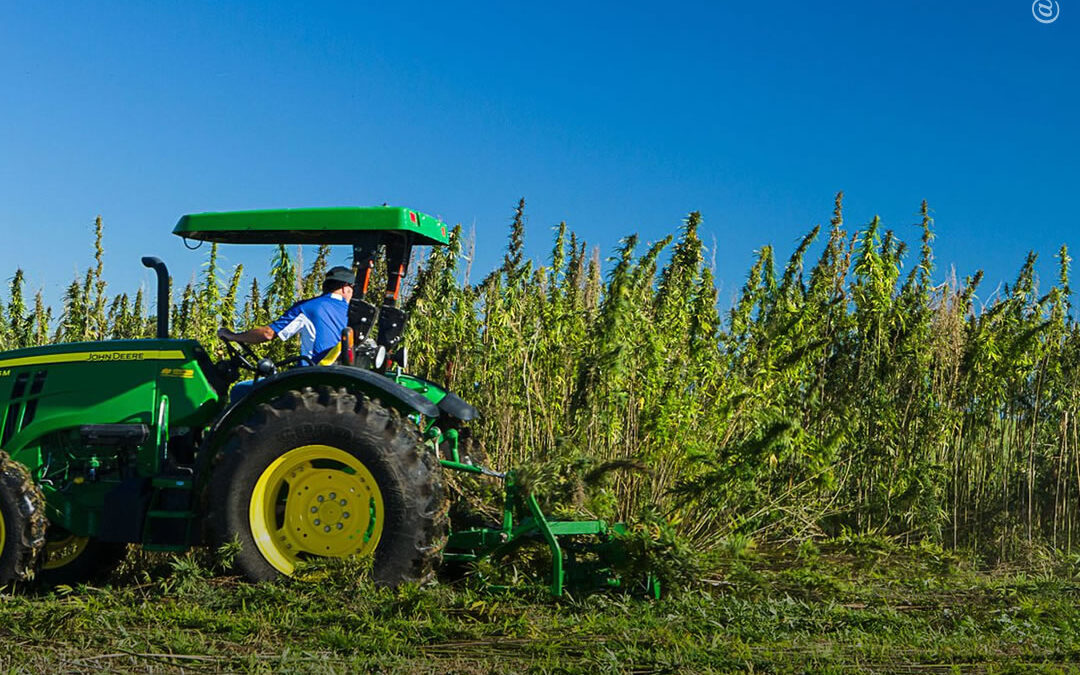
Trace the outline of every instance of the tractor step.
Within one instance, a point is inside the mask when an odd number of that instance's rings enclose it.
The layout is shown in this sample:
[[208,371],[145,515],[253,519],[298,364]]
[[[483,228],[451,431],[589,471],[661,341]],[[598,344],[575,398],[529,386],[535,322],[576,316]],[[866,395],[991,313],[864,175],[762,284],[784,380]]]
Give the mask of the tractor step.
[[172,552],[177,553],[189,551],[189,547],[185,545],[161,544],[151,543],[147,543],[142,546],[143,550],[157,552]]
[[147,513],[147,519],[177,519],[194,518],[197,514],[192,511],[179,511],[153,510]]
[[193,524],[200,514],[192,506],[194,483],[192,476],[183,474],[167,473],[154,476],[151,480],[152,493],[151,500],[151,508],[146,514],[143,533],[144,549],[157,551],[185,551],[192,542]]

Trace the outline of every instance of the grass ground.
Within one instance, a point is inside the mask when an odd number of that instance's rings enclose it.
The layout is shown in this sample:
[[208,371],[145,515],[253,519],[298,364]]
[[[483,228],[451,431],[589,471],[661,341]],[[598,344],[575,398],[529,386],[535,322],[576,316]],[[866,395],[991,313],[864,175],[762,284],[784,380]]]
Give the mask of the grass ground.
[[345,569],[325,576],[322,581],[253,585],[208,573],[194,557],[154,563],[136,559],[109,585],[0,595],[0,672],[107,671],[269,671],[465,673],[732,672],[1080,672],[1080,588],[1073,559],[1061,559],[984,570],[930,546],[901,548],[884,541],[864,539],[759,551],[744,546],[713,562],[702,583],[655,602],[608,594],[556,601],[536,587],[512,593],[490,591],[464,584],[392,590],[374,588]]

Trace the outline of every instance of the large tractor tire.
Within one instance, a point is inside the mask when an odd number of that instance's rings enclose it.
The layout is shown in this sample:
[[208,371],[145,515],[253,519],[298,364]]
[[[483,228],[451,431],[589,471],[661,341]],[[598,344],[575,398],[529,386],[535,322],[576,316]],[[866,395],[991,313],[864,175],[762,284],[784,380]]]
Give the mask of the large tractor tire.
[[446,539],[447,521],[439,463],[423,442],[415,424],[371,400],[350,394],[344,389],[318,388],[292,391],[269,404],[261,404],[247,422],[233,430],[220,455],[207,492],[208,527],[215,546],[238,540],[240,549],[234,560],[235,569],[253,581],[270,580],[293,573],[298,562],[311,558],[373,555],[372,577],[376,582],[393,586],[406,581],[425,582],[434,577]]
[[62,584],[71,585],[102,580],[109,576],[126,556],[128,545],[120,543],[103,542],[90,537],[81,537],[55,526],[50,526],[46,538],[40,571],[37,576],[41,583],[48,586],[53,586]]
[[41,550],[44,545],[47,520],[43,495],[24,466],[14,461],[5,452],[0,452],[0,587],[8,587],[13,583],[33,578],[39,563]]

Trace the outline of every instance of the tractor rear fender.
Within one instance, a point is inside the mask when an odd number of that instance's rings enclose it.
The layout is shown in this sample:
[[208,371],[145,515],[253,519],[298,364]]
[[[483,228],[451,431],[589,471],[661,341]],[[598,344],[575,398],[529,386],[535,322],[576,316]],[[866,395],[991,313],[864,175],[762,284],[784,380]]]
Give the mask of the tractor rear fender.
[[[260,404],[270,402],[292,390],[321,386],[343,387],[351,392],[379,400],[385,406],[397,409],[404,415],[420,414],[432,418],[439,417],[440,411],[437,406],[421,394],[397,383],[387,377],[371,371],[358,368],[334,365],[295,368],[258,381],[249,394],[226,409],[212,426],[204,444],[204,450],[218,447],[226,438],[230,429],[245,422]],[[208,460],[212,452],[203,452],[203,460]]]
[[464,422],[474,421],[480,417],[476,408],[466,402],[458,396],[439,385],[431,381],[412,374],[400,374],[393,376],[395,380],[410,390],[421,393],[426,398],[437,405],[441,413]]

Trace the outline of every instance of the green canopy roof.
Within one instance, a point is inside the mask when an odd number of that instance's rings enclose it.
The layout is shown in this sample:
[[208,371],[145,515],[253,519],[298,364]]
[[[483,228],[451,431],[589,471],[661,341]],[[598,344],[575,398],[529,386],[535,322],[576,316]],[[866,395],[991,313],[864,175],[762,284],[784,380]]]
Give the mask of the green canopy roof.
[[173,231],[182,238],[222,243],[263,244],[358,244],[368,232],[382,232],[386,234],[411,233],[413,244],[444,245],[448,243],[447,228],[440,220],[417,211],[401,207],[378,206],[370,207],[310,208],[242,211],[192,214],[181,217]]

